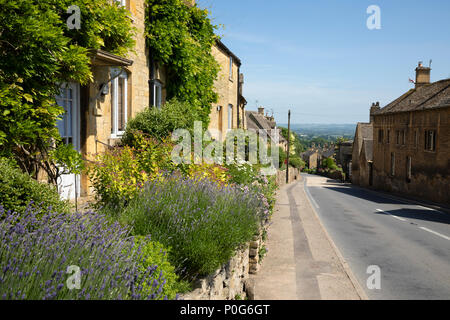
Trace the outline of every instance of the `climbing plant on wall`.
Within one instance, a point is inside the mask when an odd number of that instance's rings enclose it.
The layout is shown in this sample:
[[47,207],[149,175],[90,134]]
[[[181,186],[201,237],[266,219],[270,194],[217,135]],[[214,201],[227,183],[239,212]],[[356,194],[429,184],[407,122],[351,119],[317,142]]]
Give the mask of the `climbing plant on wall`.
[[190,103],[194,108],[198,108],[201,119],[204,123],[209,123],[209,116],[212,103],[217,102],[218,95],[214,90],[214,82],[217,77],[220,66],[212,55],[211,49],[217,37],[214,32],[216,28],[208,17],[208,11],[200,8],[196,5],[186,5],[184,0],[147,0],[146,29],[147,40],[154,60],[166,67],[167,73],[167,99],[173,98]]
[[[88,49],[101,49],[117,54],[124,54],[134,46],[132,21],[128,18],[129,13],[126,9],[108,0],[0,0],[0,156],[15,157],[22,169],[36,177],[39,169],[49,170],[50,148],[55,140],[59,140],[59,133],[56,127],[56,122],[63,112],[62,108],[56,105],[55,97],[58,93],[61,83],[72,81],[85,84],[92,79]],[[68,20],[71,16],[68,8],[75,5],[79,10],[79,28],[69,28]]]

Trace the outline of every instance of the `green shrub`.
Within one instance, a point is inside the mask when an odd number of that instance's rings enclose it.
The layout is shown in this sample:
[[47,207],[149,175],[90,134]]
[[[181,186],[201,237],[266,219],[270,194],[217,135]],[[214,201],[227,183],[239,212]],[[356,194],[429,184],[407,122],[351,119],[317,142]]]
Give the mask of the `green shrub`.
[[193,108],[190,104],[173,99],[160,108],[155,107],[147,108],[138,114],[127,123],[126,131],[121,142],[128,145],[133,145],[134,135],[136,131],[140,131],[157,139],[167,138],[175,129],[187,129],[193,134],[194,122],[200,119],[197,109]]
[[[180,280],[178,275],[175,272],[175,267],[170,263],[168,258],[169,252],[163,245],[157,242],[151,241],[147,238],[142,236],[137,236],[135,239],[135,245],[141,247],[141,254],[138,266],[139,271],[144,275],[148,268],[157,267],[152,276],[154,280],[158,280],[160,276],[166,280],[161,295],[167,297],[167,299],[172,300],[176,298],[177,294],[186,292],[191,289],[190,284],[186,281]],[[154,288],[148,287],[147,283],[149,283],[148,279],[144,279],[147,281],[142,285],[142,296],[149,296],[154,290]]]
[[313,169],[307,168],[303,168],[302,172],[304,172],[310,174],[316,174],[317,171],[316,168],[311,168]]
[[23,173],[16,165],[13,161],[5,158],[0,158],[0,205],[2,205],[5,211],[11,210],[19,213],[23,213],[30,203],[30,200],[34,202],[32,207],[46,209],[51,206],[53,210],[60,212],[69,212],[70,207],[67,201],[61,200],[56,188],[52,185],[36,181],[27,174]]
[[225,165],[227,172],[230,177],[230,182],[240,185],[248,185],[257,180],[257,171],[255,167],[249,164],[238,164],[229,164]]
[[293,167],[301,170],[305,165],[305,163],[300,157],[294,156],[289,158],[289,164]]
[[322,164],[323,168],[328,169],[332,171],[338,170],[338,166],[336,164],[334,159],[330,157],[329,157],[322,160]]
[[151,235],[152,239],[172,249],[169,256],[172,263],[179,268],[181,273],[190,277],[209,274],[219,268],[234,255],[239,246],[251,240],[254,234],[258,232],[261,221],[267,217],[269,213],[268,203],[263,201],[263,197],[250,191],[248,187],[222,187],[207,179],[194,179],[175,176],[149,181],[140,195],[130,202],[119,218],[122,224],[131,225],[135,235]]
[[88,173],[95,191],[95,195],[97,202],[97,207],[121,207],[127,204],[131,199],[137,195],[146,182],[159,176],[161,172],[174,170],[176,166],[171,160],[170,156],[172,148],[171,144],[163,141],[161,142],[143,135],[134,133],[133,146],[116,147],[101,154],[97,155],[97,161],[89,166]]

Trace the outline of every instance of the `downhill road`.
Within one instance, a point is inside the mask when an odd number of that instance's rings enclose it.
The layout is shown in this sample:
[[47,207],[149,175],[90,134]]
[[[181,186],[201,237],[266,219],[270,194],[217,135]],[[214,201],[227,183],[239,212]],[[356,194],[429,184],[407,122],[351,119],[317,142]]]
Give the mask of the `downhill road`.
[[[450,299],[450,214],[422,206],[400,198],[346,184],[319,176],[304,175],[305,190],[323,225],[350,267],[362,288],[370,299]],[[381,273],[380,289],[367,287],[367,282],[373,284],[372,272],[368,273],[369,266],[378,266]]]

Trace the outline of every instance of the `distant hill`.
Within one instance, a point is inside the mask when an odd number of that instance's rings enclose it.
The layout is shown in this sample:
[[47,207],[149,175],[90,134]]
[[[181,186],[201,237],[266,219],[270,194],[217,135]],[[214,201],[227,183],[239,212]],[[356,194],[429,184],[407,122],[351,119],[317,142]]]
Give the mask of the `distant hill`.
[[[302,136],[316,137],[320,136],[333,137],[353,137],[356,129],[356,124],[291,124],[291,130]],[[287,127],[287,124],[279,124],[280,127]]]

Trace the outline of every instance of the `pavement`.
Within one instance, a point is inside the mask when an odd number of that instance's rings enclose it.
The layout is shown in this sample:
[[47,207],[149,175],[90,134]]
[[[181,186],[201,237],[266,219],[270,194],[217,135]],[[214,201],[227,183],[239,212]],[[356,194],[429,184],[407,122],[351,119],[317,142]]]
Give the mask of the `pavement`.
[[254,300],[353,300],[368,299],[364,292],[336,246],[319,219],[317,214],[306,193],[303,180],[284,186],[278,191],[276,204],[266,243],[268,251],[262,262],[261,268],[257,275],[251,276],[251,280],[254,285]]
[[[302,175],[304,179],[304,188],[321,221],[363,290],[370,299],[396,300],[401,299],[413,300],[418,299],[450,300],[450,214],[418,199],[413,200],[399,197],[366,189],[318,176]],[[380,271],[380,287],[369,289],[366,284],[370,274],[368,269],[372,266],[377,266]]]

